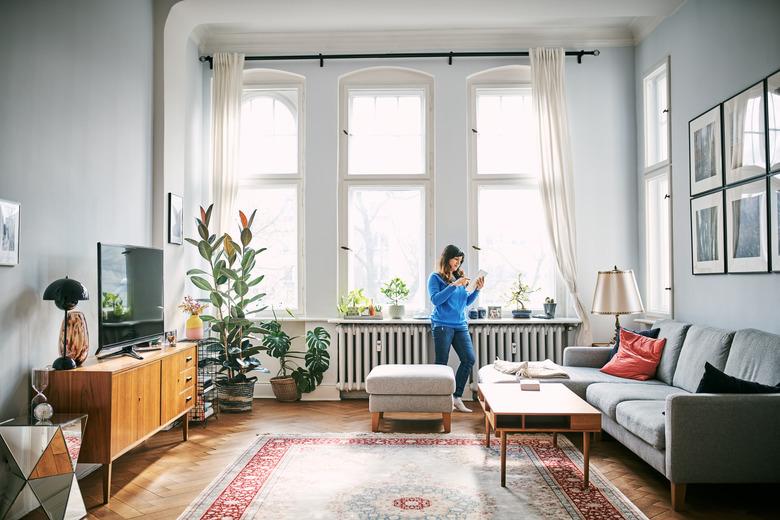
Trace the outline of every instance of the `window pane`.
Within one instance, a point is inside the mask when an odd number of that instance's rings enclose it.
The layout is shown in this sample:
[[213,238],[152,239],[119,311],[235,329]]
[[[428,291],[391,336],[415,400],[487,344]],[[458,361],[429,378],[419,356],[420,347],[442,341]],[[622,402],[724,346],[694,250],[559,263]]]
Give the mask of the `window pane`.
[[418,90],[391,92],[359,91],[349,91],[348,142],[348,175],[359,175],[425,174],[425,156],[424,91]]
[[668,90],[666,65],[664,64],[646,77],[644,81],[645,156],[645,166],[650,166],[668,160],[668,101],[667,96]]
[[348,256],[348,289],[364,288],[367,296],[374,299],[374,303],[387,304],[379,290],[383,284],[395,277],[399,277],[405,281],[410,291],[407,310],[419,310],[425,308],[426,296],[425,278],[429,270],[425,264],[425,196],[423,187],[350,187],[348,194],[348,244],[351,250]]
[[[252,244],[255,249],[266,247],[266,251],[258,254],[256,272],[265,276],[264,280],[252,289],[252,294],[259,292],[266,293],[263,304],[276,309],[299,309],[298,292],[298,263],[299,259],[298,246],[298,185],[282,185],[243,187],[239,189],[237,207],[242,210],[249,216],[253,210],[258,209],[252,228],[254,239]],[[230,233],[237,240],[237,235]],[[234,228],[238,228],[238,220]]]
[[485,89],[476,90],[476,158],[478,174],[531,174],[535,172],[534,164],[536,153],[533,136],[533,122],[530,89]]
[[527,308],[542,309],[545,297],[556,297],[555,277],[556,270],[555,261],[548,246],[541,200],[537,188],[521,188],[498,186],[480,186],[478,193],[478,222],[479,268],[488,272],[484,289],[480,295],[480,305],[500,305],[511,308],[514,304],[508,304],[510,288],[517,279],[518,273],[523,273],[524,281],[532,287],[541,289],[530,295],[530,305],[526,304]]
[[646,306],[648,312],[667,315],[671,313],[671,294],[666,288],[671,286],[669,219],[670,213],[669,200],[666,196],[669,192],[668,176],[666,173],[646,179],[645,189],[646,219],[646,283],[647,287]]
[[270,174],[298,174],[298,130],[297,109],[298,92],[295,88],[285,90],[256,90],[246,91],[242,105],[240,144],[240,175],[244,177],[248,176]]

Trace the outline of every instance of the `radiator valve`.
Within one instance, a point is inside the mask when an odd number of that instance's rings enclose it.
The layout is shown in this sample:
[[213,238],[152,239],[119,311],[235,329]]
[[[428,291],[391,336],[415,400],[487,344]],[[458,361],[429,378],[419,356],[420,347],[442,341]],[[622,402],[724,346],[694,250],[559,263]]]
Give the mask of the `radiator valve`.
[[516,354],[517,352],[517,345],[514,341],[511,346],[511,350],[512,354]]
[[381,340],[376,340],[376,350],[377,352],[381,352],[382,350],[382,344]]

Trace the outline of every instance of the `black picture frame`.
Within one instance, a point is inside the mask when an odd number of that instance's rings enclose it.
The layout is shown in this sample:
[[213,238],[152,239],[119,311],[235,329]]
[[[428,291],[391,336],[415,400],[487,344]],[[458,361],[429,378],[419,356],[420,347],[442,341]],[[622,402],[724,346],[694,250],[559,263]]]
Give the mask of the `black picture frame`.
[[[689,192],[692,197],[720,189],[724,186],[723,135],[723,120],[722,105],[718,104],[693,118],[688,122],[689,136]],[[707,166],[703,166],[704,161],[696,159],[701,156],[708,156]],[[706,151],[702,149],[706,142]],[[709,176],[707,172],[713,172]]]
[[[736,185],[764,176],[768,173],[768,152],[766,146],[767,125],[766,114],[766,79],[762,80],[749,86],[723,102],[722,117],[723,135],[722,146],[723,168],[726,187]],[[752,110],[759,120],[759,129],[752,131],[743,128],[741,135],[755,134],[753,138],[763,154],[758,164],[743,164],[741,160],[735,159],[734,135],[736,123],[732,114],[746,113]],[[750,102],[756,94],[760,95],[760,102],[750,106]],[[741,155],[741,148],[736,147]],[[739,167],[733,163],[739,162]],[[741,123],[744,128],[744,120]],[[745,119],[739,117],[735,119]]]
[[168,243],[178,245],[183,244],[183,198],[176,194],[169,192],[168,195]]
[[[780,172],[780,69],[771,74],[766,79],[765,97],[766,111],[765,117],[766,125],[766,139],[767,163],[769,173],[775,173]],[[779,128],[769,128],[771,120]]]
[[0,199],[0,266],[12,267],[18,265],[20,261],[21,209],[21,203],[4,199]]
[[724,189],[725,203],[724,213],[726,220],[726,268],[728,272],[736,274],[765,273],[769,271],[769,262],[770,252],[768,228],[769,224],[767,177],[759,177]]
[[[723,189],[696,197],[690,199],[691,251],[691,271],[693,275],[725,274],[727,270],[725,257],[726,251],[725,210],[725,194]],[[706,231],[708,237],[701,236]],[[717,228],[712,231],[713,225]]]

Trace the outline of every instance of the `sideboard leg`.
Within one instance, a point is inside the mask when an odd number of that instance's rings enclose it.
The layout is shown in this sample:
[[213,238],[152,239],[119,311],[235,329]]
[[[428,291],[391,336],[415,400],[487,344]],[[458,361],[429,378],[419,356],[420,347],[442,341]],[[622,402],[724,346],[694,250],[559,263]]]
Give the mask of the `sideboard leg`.
[[183,419],[182,425],[183,441],[187,442],[188,438],[189,428],[189,412],[188,412],[184,414]]
[[110,499],[111,486],[112,472],[112,462],[103,465],[103,505],[108,504]]

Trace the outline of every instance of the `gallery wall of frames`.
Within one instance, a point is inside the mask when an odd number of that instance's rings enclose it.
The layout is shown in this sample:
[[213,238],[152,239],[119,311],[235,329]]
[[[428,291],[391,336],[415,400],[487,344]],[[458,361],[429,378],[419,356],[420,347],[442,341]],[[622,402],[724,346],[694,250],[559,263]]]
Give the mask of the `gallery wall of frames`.
[[692,266],[692,274],[755,273],[780,272],[780,70],[689,121],[689,160]]

